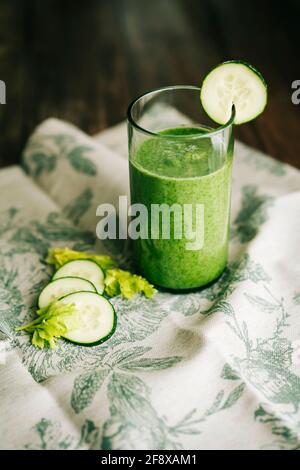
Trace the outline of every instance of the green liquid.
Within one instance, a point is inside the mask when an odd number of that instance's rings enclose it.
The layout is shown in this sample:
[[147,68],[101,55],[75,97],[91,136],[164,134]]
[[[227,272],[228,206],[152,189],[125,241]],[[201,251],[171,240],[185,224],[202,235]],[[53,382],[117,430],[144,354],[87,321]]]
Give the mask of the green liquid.
[[[199,287],[207,284],[217,278],[225,268],[227,262],[230,202],[232,158],[224,153],[221,141],[208,138],[198,139],[192,138],[198,135],[207,133],[205,129],[184,127],[165,130],[160,134],[177,138],[150,138],[138,147],[130,162],[131,202],[145,204],[150,215],[151,204],[181,204],[204,205],[204,247],[198,250],[187,250],[186,244],[190,241],[184,238],[178,240],[173,237],[174,222],[171,217],[171,240],[166,240],[161,238],[157,240],[143,239],[133,240],[134,259],[141,273],[150,281],[159,286],[176,289],[183,289]],[[185,136],[181,140],[179,136]]]

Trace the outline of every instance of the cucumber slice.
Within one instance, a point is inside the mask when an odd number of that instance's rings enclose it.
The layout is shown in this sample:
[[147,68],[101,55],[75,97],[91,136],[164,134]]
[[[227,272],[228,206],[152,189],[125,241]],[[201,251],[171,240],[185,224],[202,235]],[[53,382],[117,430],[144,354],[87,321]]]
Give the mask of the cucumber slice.
[[79,277],[85,279],[91,282],[95,286],[98,293],[102,294],[104,291],[104,274],[102,270],[96,262],[89,260],[79,259],[81,260],[76,260],[70,261],[65,264],[57,270],[53,277],[53,280],[64,277],[70,277],[68,276]]
[[74,304],[81,316],[83,323],[81,327],[70,332],[64,336],[66,339],[77,344],[89,346],[99,344],[109,339],[115,331],[117,322],[117,316],[111,303],[104,297],[94,292],[76,292],[63,297],[60,301]]
[[77,277],[73,277],[69,276],[52,280],[41,292],[38,298],[38,307],[41,308],[47,307],[50,303],[73,292],[84,291],[97,292],[95,287],[90,281]]
[[201,103],[205,111],[212,120],[223,125],[227,123],[231,117],[232,105],[235,104],[236,114],[234,124],[241,124],[252,120],[262,113],[266,106],[267,102],[267,85],[263,77],[257,69],[248,63],[240,61],[229,61],[221,64],[212,70],[206,77],[203,82],[200,94]]

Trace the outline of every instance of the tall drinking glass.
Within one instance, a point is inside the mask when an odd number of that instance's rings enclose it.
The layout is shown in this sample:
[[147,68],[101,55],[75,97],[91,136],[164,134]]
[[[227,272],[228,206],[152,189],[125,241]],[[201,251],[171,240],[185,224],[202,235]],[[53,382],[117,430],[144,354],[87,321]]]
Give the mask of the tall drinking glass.
[[152,91],[138,98],[128,108],[128,119],[130,179],[132,214],[137,217],[143,213],[138,233],[132,237],[134,260],[140,273],[156,285],[172,289],[185,289],[203,286],[211,282],[220,276],[227,264],[229,229],[232,163],[233,157],[233,123],[235,112],[233,106],[231,118],[225,126],[218,127],[207,117],[201,107],[199,96],[200,88],[192,86],[171,86]]

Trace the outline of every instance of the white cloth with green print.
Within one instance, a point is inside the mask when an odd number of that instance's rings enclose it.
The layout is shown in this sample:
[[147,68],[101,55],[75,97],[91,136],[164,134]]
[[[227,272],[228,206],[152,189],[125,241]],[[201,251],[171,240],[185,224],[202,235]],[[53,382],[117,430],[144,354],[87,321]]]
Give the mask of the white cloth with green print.
[[29,334],[15,334],[15,327],[33,318],[37,293],[50,277],[53,270],[43,262],[50,246],[68,246],[76,249],[104,251],[105,247],[95,239],[95,208],[102,202],[116,202],[119,195],[128,193],[126,126],[122,124],[106,131],[93,139],[68,124],[52,119],[42,124],[28,142],[23,158],[24,168],[13,167],[0,171],[0,204],[0,394],[1,398],[0,447],[16,449],[234,449],[300,449],[300,259],[300,172],[239,143],[236,144],[233,185],[232,222],[230,264],[218,282],[203,291],[184,294],[159,293],[150,300],[140,296],[130,301],[117,297],[112,300],[118,313],[118,327],[114,336],[104,344],[89,349],[60,340],[55,350],[40,350],[31,345]]

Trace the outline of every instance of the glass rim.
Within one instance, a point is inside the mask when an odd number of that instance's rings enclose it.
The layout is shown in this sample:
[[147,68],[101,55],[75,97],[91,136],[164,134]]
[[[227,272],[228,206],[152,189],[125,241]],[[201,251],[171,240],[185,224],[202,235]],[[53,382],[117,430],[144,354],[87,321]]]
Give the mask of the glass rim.
[[185,135],[165,135],[158,132],[154,132],[140,126],[134,119],[132,115],[132,111],[135,104],[139,102],[143,98],[150,95],[160,92],[171,90],[191,90],[198,91],[200,96],[201,88],[196,86],[190,85],[170,85],[172,86],[159,87],[143,93],[133,100],[131,102],[128,107],[127,112],[127,119],[130,124],[136,129],[141,132],[150,136],[168,139],[184,139],[191,140],[196,139],[207,138],[214,135],[219,133],[233,125],[236,114],[235,107],[233,103],[232,106],[231,115],[228,121],[224,124],[212,129],[213,130],[208,130],[205,134]]

